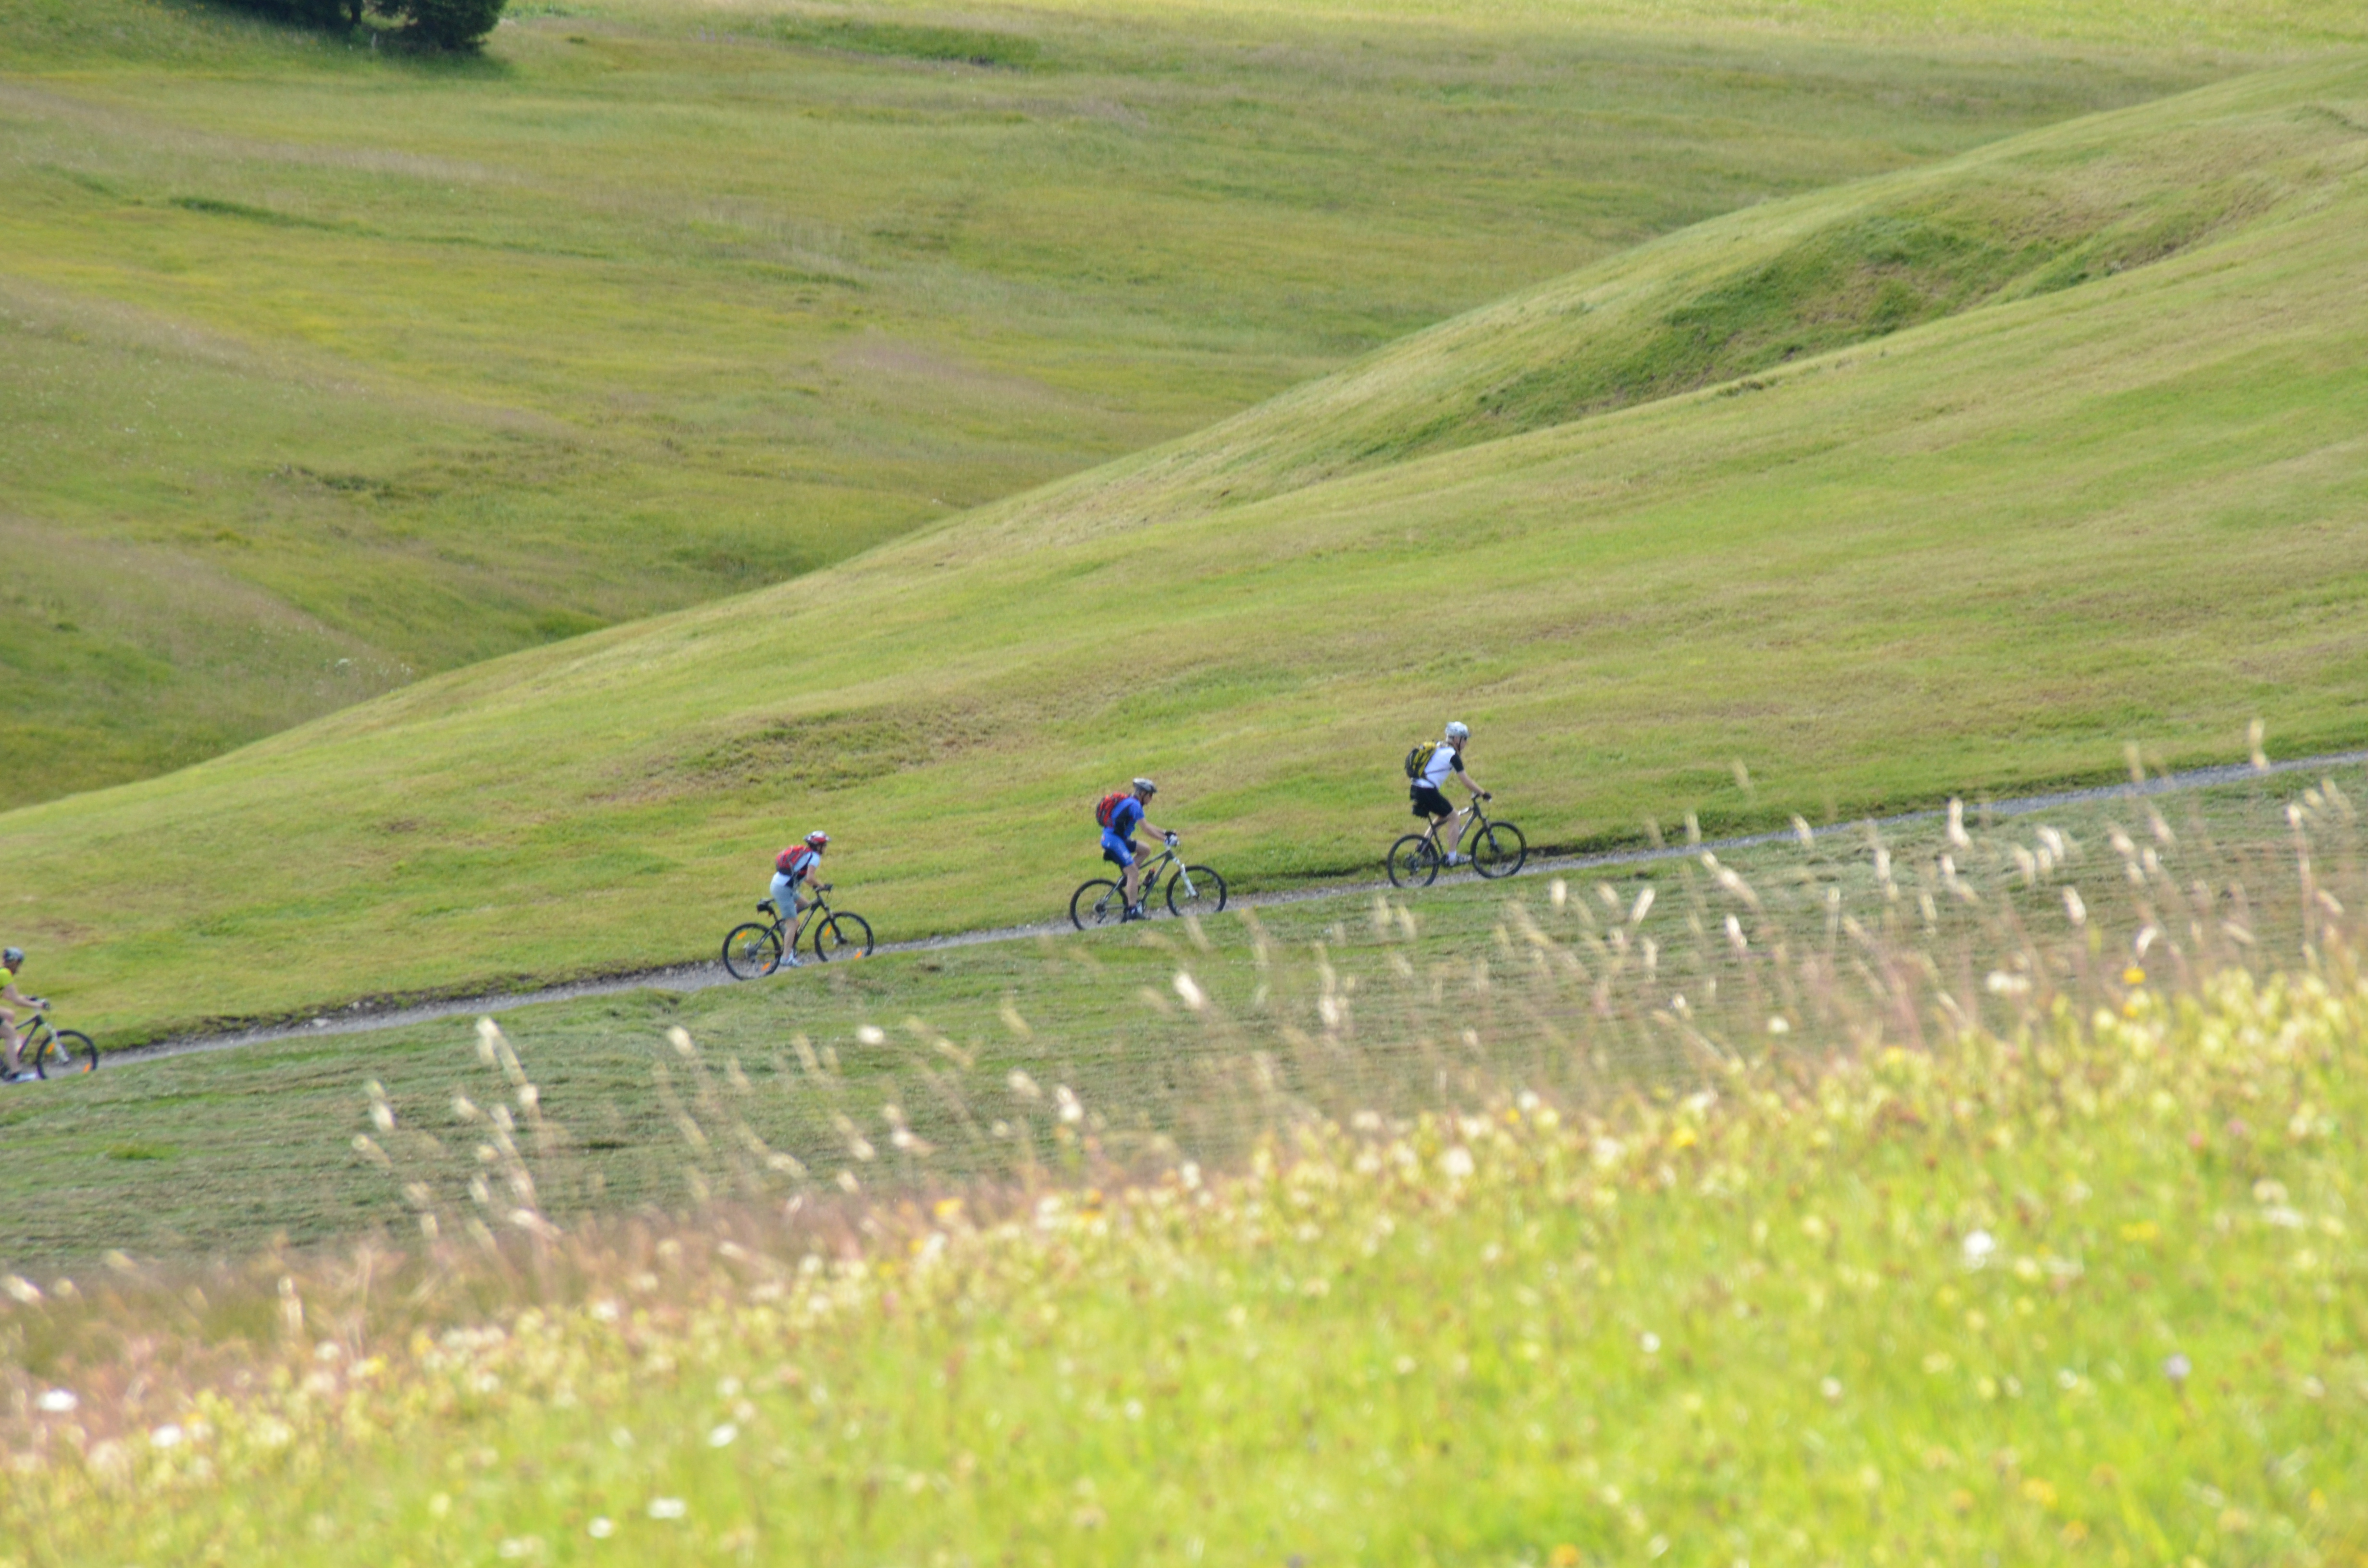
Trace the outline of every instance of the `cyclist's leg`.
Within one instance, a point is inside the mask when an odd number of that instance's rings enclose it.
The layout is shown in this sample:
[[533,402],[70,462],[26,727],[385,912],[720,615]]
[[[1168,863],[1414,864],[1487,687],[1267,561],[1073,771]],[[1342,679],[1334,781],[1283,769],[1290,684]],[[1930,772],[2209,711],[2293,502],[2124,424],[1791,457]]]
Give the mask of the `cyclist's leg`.
[[798,881],[777,871],[769,883],[768,895],[775,907],[777,917],[785,923],[795,917],[798,905]]
[[5,1038],[5,1075],[12,1076],[22,1070],[23,1038],[17,1027],[17,1018],[14,1010],[0,1006],[0,1038]]
[[1453,808],[1439,790],[1426,784],[1417,784],[1410,792],[1413,814],[1425,820],[1427,826],[1427,835],[1436,846],[1440,827],[1453,815]]
[[1136,903],[1136,889],[1140,880],[1140,852],[1133,842],[1121,839],[1106,830],[1102,839],[1103,858],[1119,869],[1121,887],[1126,907],[1131,910]]

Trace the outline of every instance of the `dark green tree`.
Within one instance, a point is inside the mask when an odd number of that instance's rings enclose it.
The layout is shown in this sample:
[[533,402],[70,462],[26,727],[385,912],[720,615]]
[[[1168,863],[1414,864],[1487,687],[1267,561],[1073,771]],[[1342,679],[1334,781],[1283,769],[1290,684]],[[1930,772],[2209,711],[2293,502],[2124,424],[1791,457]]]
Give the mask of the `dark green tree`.
[[451,51],[473,50],[497,25],[505,0],[234,0],[249,9],[302,25],[340,30],[350,30],[363,25],[366,14],[396,24],[398,37],[426,48]]
[[404,32],[428,47],[450,50],[473,49],[496,27],[505,0],[372,0],[373,9],[402,21]]

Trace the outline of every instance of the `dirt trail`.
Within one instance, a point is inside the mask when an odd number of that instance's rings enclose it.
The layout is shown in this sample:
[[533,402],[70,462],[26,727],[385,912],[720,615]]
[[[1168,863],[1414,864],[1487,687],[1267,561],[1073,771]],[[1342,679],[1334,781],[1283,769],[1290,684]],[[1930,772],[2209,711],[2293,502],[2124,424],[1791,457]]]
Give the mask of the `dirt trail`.
[[[556,984],[550,987],[378,1008],[358,1002],[301,1024],[278,1023],[251,1028],[176,1038],[105,1054],[106,1070],[166,1057],[295,1039],[314,1039],[400,1028],[452,1017],[488,1015],[546,1003],[613,994],[649,987],[685,993],[734,983],[719,961],[706,960]],[[2283,774],[2321,770],[2368,763],[2368,750],[2315,756],[2270,764],[2266,769],[2234,764],[2164,775],[2144,781],[1990,801],[1983,808],[1996,816],[2017,816],[2094,801],[2178,793]],[[1554,858],[1532,857],[1520,877],[1650,863],[1711,850],[1723,851],[1778,843],[1793,837],[1791,831],[1774,831],[1684,845]],[[1065,919],[879,944],[878,953],[916,952],[1029,938],[1069,931]],[[1263,908],[1388,889],[1379,880],[1242,896],[1228,905]],[[1870,819],[1879,828],[1938,819],[1941,811],[1918,811]],[[1863,830],[1868,821],[1855,821],[1814,830],[1818,837]]]

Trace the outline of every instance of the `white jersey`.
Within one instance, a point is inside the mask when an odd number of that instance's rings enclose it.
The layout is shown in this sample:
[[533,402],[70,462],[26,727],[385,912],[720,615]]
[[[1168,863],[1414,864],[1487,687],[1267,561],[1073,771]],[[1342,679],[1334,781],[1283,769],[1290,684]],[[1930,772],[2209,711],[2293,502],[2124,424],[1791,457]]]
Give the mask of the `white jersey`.
[[1452,744],[1443,743],[1436,746],[1416,782],[1435,790],[1442,789],[1450,777],[1462,771],[1459,756]]

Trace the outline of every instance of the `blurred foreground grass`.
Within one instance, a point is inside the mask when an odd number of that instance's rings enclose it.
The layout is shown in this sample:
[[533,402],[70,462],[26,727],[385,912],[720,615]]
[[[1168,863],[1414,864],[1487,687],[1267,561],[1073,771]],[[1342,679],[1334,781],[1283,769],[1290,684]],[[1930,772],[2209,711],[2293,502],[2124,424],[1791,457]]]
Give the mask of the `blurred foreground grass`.
[[[557,1189],[583,1174],[507,1039],[484,1036],[501,1093],[455,1108],[479,1150],[472,1197],[417,1187],[426,1235],[194,1275],[119,1257],[79,1280],[6,1278],[0,1562],[631,1562],[803,1561],[1944,1562],[2355,1562],[2368,1545],[2368,1295],[2360,1289],[2368,984],[2358,961],[2356,827],[2343,791],[2322,785],[2294,802],[2281,862],[2134,805],[2093,832],[1955,830],[1846,879],[1699,858],[1668,886],[1683,937],[1648,938],[1642,890],[1571,887],[1505,909],[1502,946],[1434,964],[1410,909],[1376,903],[1365,962],[1325,949],[1289,1017],[1255,1017],[1189,943],[1161,955],[1167,1007],[1207,1035],[1208,1086],[1246,1142],[1223,1167],[1126,1131],[1134,1108],[1010,1069],[951,1096],[1001,1166],[900,1190],[872,1171],[936,1157],[919,1108],[860,1105],[809,1040],[798,1051],[839,1142],[846,1177],[748,1135],[756,1087],[684,1033],[671,1046],[679,1130],[719,1198],[681,1219],[570,1216]],[[381,1100],[365,1152],[412,1165],[427,1137]]]

